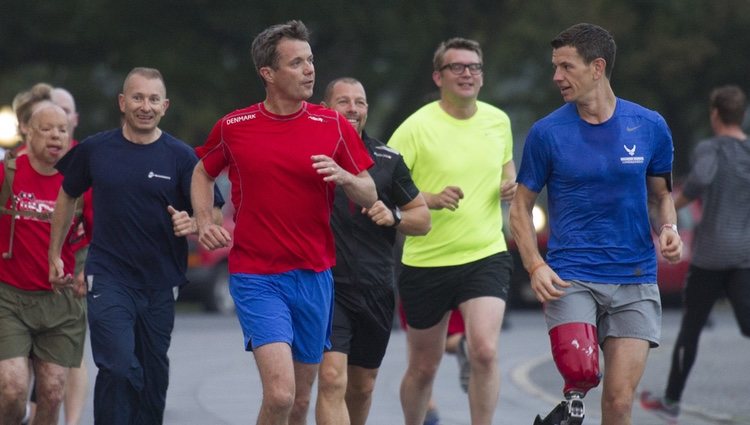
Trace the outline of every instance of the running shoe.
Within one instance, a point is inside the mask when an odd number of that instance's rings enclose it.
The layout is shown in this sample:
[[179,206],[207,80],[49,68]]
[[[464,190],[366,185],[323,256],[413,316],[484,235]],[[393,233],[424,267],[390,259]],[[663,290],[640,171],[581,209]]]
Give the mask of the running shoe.
[[642,391],[640,398],[640,404],[643,409],[652,413],[664,420],[671,425],[676,425],[680,410],[679,402],[669,402],[662,397],[656,396],[649,391]]
[[425,419],[423,423],[423,425],[440,425],[440,420],[439,415],[437,409],[429,409],[426,414]]

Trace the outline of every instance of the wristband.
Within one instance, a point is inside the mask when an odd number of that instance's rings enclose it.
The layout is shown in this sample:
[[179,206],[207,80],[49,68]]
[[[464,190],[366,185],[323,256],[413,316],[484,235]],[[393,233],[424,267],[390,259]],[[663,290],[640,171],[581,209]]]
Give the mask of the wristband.
[[541,267],[547,265],[546,262],[542,261],[543,262],[538,263],[533,266],[529,268],[528,273],[530,278],[533,276],[534,272],[538,270]]
[[676,224],[663,224],[660,229],[659,234],[660,235],[663,231],[663,230],[668,228],[672,230],[677,234],[679,235],[678,229]]

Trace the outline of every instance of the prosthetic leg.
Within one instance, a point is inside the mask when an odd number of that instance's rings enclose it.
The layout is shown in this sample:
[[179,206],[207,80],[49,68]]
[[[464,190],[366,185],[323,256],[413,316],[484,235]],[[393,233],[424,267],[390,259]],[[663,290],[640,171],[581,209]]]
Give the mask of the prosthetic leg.
[[554,328],[549,332],[553,358],[560,373],[564,379],[564,386],[563,391],[565,399],[559,404],[543,419],[537,414],[533,425],[578,425],[582,424],[585,414],[583,399],[587,392],[599,384],[601,377],[599,366],[598,339],[595,326],[587,323],[567,323]]

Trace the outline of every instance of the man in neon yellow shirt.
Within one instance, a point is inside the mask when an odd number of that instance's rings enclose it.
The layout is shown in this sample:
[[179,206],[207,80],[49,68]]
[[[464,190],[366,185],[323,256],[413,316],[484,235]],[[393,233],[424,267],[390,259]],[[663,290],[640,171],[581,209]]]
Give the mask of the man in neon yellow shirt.
[[472,425],[490,424],[498,401],[499,379],[497,348],[512,271],[512,261],[503,238],[501,200],[511,201],[516,191],[510,120],[503,111],[477,100],[483,82],[481,49],[477,41],[454,38],[439,44],[433,59],[433,79],[440,91],[440,100],[426,105],[414,113],[394,133],[388,144],[401,153],[431,211],[432,231],[425,236],[407,236],[402,260],[404,267],[399,279],[399,291],[408,322],[409,362],[401,386],[401,399],[406,425],[420,425],[424,419],[432,385],[443,351],[450,310],[458,306],[466,323],[469,361],[471,368],[468,390]]

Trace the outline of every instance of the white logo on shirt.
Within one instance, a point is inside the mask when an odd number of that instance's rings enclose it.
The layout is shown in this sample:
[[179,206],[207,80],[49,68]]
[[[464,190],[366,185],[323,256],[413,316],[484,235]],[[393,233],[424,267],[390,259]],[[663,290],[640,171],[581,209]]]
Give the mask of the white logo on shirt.
[[375,151],[374,150],[373,154],[378,157],[383,157],[389,159],[393,158],[392,157],[391,155],[385,154]]
[[148,174],[148,178],[150,179],[153,178],[158,178],[167,180],[171,180],[171,178],[170,176],[162,175],[155,173],[152,171],[151,170]]
[[322,118],[313,116],[308,116],[308,118],[314,121],[321,122],[325,121]]
[[226,124],[229,125],[257,118],[255,114],[246,114],[248,115],[244,115],[230,118],[226,120]]
[[626,131],[629,132],[635,131],[637,129],[641,127],[641,125],[631,127],[629,126],[626,127]]
[[628,148],[627,145],[623,145],[623,147],[629,156],[620,158],[622,164],[641,164],[645,161],[643,156],[635,156],[636,148],[635,143],[632,148]]
[[16,209],[20,211],[32,212],[38,214],[37,216],[31,216],[23,217],[24,220],[40,221],[49,222],[55,207],[55,200],[48,200],[38,199],[34,193],[30,192],[20,191],[18,195],[13,197],[13,201]]

